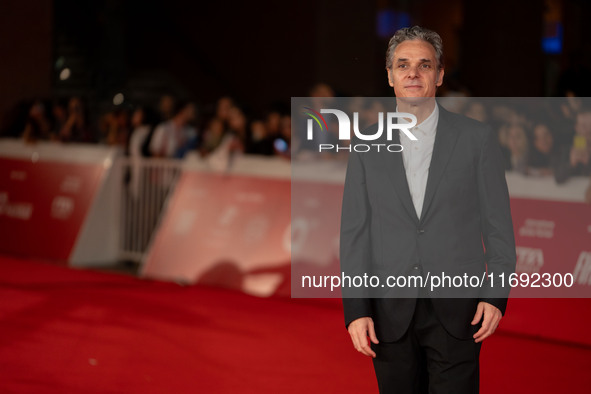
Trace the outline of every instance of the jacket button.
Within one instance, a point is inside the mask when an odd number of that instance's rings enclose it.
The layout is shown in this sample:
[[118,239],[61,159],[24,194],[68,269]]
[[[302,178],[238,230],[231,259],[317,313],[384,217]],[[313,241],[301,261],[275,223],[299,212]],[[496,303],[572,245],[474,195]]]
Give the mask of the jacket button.
[[424,234],[425,230],[423,229],[418,229],[417,232],[417,234]]

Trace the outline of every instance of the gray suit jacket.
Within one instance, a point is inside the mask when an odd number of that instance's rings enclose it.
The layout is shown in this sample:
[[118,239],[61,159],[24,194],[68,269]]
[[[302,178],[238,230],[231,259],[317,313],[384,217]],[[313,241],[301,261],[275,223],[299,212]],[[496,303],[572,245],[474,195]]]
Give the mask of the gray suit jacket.
[[[429,172],[421,218],[417,217],[410,195],[401,153],[371,151],[350,154],[343,197],[340,242],[341,269],[345,275],[352,276],[365,274],[379,276],[379,287],[342,288],[346,325],[358,318],[368,316],[373,318],[378,339],[385,341],[395,341],[403,335],[410,323],[419,291],[426,291],[413,286],[406,288],[383,286],[388,275],[432,277],[436,275],[471,276],[495,275],[494,281],[485,280],[478,286],[446,287],[427,292],[432,299],[436,314],[449,333],[459,338],[470,338],[479,327],[470,325],[479,300],[487,301],[505,312],[509,288],[500,286],[499,275],[514,273],[516,260],[513,228],[503,162],[496,135],[490,127],[466,117],[451,113],[440,107],[439,120]],[[394,132],[393,141],[381,140],[376,143],[399,143],[399,134]]]

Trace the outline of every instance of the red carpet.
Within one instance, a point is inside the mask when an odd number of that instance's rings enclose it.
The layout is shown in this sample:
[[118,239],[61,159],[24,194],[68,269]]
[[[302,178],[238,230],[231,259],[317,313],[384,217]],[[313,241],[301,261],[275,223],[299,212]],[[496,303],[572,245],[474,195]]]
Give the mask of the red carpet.
[[[0,259],[0,393],[373,393],[377,391],[370,360],[359,355],[352,347],[343,326],[340,306],[335,302],[300,301],[285,299],[261,299],[226,290],[203,287],[182,287],[175,284],[147,281],[119,275],[69,269],[48,264],[4,258]],[[571,321],[556,321],[552,316],[569,316],[543,307],[546,300],[535,301],[533,310],[544,314],[530,321],[522,321],[518,317],[531,310],[531,300],[514,300],[503,323],[503,329],[485,342],[482,352],[482,393],[589,393],[591,389],[587,374],[591,367],[591,346],[575,344],[589,331],[588,301],[578,301],[577,308],[587,306]],[[553,300],[553,308],[566,305],[565,300]],[[537,339],[528,335],[553,337],[552,341]]]

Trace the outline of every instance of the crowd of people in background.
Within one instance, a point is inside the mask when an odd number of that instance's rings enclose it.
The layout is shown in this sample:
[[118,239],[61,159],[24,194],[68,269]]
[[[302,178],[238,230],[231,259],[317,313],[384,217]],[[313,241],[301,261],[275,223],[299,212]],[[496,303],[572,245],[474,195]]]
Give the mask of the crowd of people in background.
[[[98,121],[92,122],[83,100],[78,97],[50,101],[33,100],[20,128],[22,138],[30,144],[40,140],[104,144],[121,147],[125,154],[133,157],[183,158],[191,150],[205,157],[221,150],[232,153],[240,153],[290,158],[292,141],[291,116],[287,105],[278,106],[258,116],[247,113],[233,98],[225,96],[210,105],[198,108],[194,102],[164,94],[156,105],[118,105],[98,116]],[[562,183],[572,176],[591,176],[591,103],[582,98],[569,95],[563,98],[551,98],[546,107],[531,108],[526,105],[508,105],[512,100],[483,100],[468,98],[456,102],[455,111],[492,125],[498,132],[498,138],[504,154],[506,169],[530,176],[553,176],[558,184]],[[317,84],[310,91],[310,99],[334,97],[334,92],[327,84]],[[293,142],[299,150],[306,150],[302,136],[295,134]],[[369,111],[377,112],[380,108],[364,103]]]
[[99,115],[93,123],[83,100],[77,96],[67,99],[45,100],[36,99],[29,105],[25,116],[11,128],[16,132],[3,134],[20,135],[27,144],[39,141],[53,141],[67,143],[95,143],[121,147],[125,154],[134,157],[181,158],[193,151],[205,157],[220,149],[235,153],[289,157],[291,137],[291,118],[287,106],[278,104],[261,115],[248,116],[243,108],[233,98],[225,96],[218,99],[216,103],[199,108],[195,102],[164,94],[156,105],[119,105]]
[[477,100],[470,100],[464,111],[465,115],[490,124],[498,133],[499,140],[504,156],[506,170],[529,176],[553,176],[558,184],[562,184],[573,176],[591,176],[591,103],[582,98],[571,96],[563,98],[541,98],[528,101],[536,105],[529,105],[527,100],[519,101],[508,99],[487,100],[486,104]]

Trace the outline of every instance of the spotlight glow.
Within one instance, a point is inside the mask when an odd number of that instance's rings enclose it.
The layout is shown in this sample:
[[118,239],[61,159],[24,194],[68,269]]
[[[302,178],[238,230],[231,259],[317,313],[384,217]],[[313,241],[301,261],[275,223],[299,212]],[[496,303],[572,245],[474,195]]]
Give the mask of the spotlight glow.
[[124,95],[121,93],[117,93],[113,98],[113,104],[115,105],[119,105],[123,103],[124,101]]
[[59,77],[62,81],[66,80],[70,77],[71,73],[70,69],[68,68],[64,68],[60,73]]

